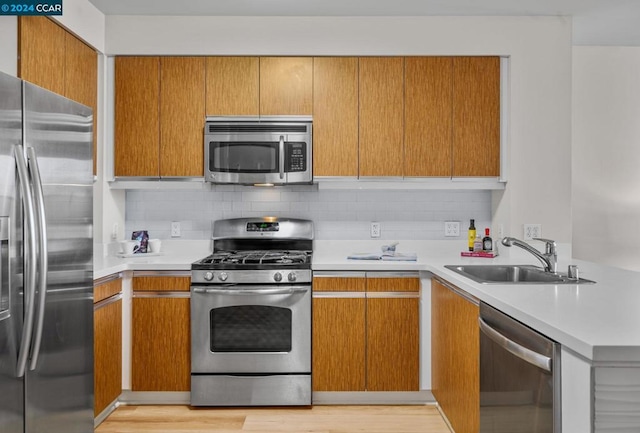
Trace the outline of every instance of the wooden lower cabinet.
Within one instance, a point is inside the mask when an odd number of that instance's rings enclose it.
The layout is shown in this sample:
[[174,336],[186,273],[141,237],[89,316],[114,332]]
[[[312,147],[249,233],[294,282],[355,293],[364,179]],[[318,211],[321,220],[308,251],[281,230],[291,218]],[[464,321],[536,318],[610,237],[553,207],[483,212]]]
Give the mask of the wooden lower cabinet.
[[419,278],[366,278],[363,272],[361,277],[339,276],[324,276],[314,277],[313,322],[313,391],[419,391]]
[[190,391],[190,306],[189,293],[190,279],[187,275],[183,277],[169,276],[138,276],[134,275],[133,281],[132,324],[132,391]]
[[313,391],[360,391],[365,389],[365,340],[366,336],[365,321],[365,297],[356,298],[313,298],[313,366]]
[[118,278],[107,282],[97,284],[94,289],[94,416],[99,415],[113,402],[119,397],[122,391],[122,301],[120,297],[122,280]]
[[419,391],[419,298],[367,298],[367,391]]
[[437,279],[432,279],[431,313],[432,317],[431,329],[432,335],[432,391],[442,410],[456,433],[477,433],[479,429],[479,330],[478,322],[479,310],[478,305],[465,298]]

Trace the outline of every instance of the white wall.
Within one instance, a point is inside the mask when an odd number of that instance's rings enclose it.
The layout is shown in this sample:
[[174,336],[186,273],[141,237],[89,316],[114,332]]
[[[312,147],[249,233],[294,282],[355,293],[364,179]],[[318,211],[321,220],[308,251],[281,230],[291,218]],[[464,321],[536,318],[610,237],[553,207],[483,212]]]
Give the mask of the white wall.
[[573,57],[573,249],[575,257],[634,270],[640,270],[640,230],[636,229],[640,223],[640,47],[574,47]]
[[508,185],[506,191],[494,193],[493,226],[504,224],[505,234],[521,237],[523,223],[541,223],[543,235],[565,243],[571,241],[571,154],[571,20],[563,17],[254,17],[217,17],[107,16],[106,52],[110,55],[124,54],[183,55],[229,54],[264,55],[501,55],[510,57],[510,119],[508,156],[510,168]]
[[105,16],[91,3],[87,0],[64,0],[63,5],[63,15],[59,16],[51,16],[64,27],[103,54],[105,50]]
[[0,71],[15,76],[17,75],[17,46],[18,42],[17,23],[17,17],[13,16],[0,16]]

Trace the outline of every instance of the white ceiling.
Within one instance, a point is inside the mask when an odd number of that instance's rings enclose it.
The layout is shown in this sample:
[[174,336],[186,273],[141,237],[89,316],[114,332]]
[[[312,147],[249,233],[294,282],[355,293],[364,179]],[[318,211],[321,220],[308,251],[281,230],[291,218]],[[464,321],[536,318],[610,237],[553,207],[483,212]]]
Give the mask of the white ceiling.
[[575,45],[615,45],[640,46],[640,0],[180,0],[88,0],[106,15],[169,15],[224,16],[438,16],[505,16],[538,15],[548,16],[561,15],[573,17],[573,40]]

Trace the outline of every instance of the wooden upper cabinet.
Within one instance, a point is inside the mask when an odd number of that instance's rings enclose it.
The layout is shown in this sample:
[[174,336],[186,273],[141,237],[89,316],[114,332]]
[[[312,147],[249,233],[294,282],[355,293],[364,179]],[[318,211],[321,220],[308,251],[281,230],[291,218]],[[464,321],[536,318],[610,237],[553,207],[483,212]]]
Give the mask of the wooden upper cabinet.
[[499,176],[500,164],[500,57],[455,57],[453,63],[453,176],[467,176],[471,177],[480,176]]
[[65,77],[65,30],[48,18],[40,16],[21,16],[18,21],[19,31],[19,74],[20,78],[61,95],[64,95]]
[[98,72],[98,59],[96,51],[69,33],[65,31],[65,59],[64,96],[81,103],[91,108],[93,113],[93,173],[96,174],[97,152],[98,109],[97,98]]
[[55,22],[46,17],[36,16],[21,16],[18,21],[19,25],[19,76],[25,80],[85,105],[93,109],[93,173],[96,174],[97,128],[98,117],[97,108],[98,66],[98,56],[95,50],[67,31]]
[[313,60],[313,168],[314,176],[358,176],[358,59],[351,57],[318,57]]
[[424,176],[445,177],[450,177],[452,172],[452,149],[453,61],[452,57],[407,57],[405,63],[405,176],[416,177]]
[[115,57],[115,176],[142,176],[159,177],[159,117],[160,61],[159,57]]
[[206,115],[259,115],[259,57],[206,57]]
[[404,57],[372,57],[359,59],[359,152],[360,176],[402,176],[404,155],[403,136],[404,64]]
[[309,57],[260,57],[260,115],[311,115],[313,110],[313,58]]
[[162,57],[160,61],[161,76],[160,85],[160,176],[165,177],[178,176],[203,176],[203,144],[204,138],[203,133],[205,113],[205,57]]

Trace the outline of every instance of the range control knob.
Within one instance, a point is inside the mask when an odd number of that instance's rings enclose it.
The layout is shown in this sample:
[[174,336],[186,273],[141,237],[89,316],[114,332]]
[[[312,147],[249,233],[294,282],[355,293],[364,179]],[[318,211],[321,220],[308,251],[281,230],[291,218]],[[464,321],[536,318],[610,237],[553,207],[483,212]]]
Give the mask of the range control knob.
[[228,278],[228,274],[224,272],[221,272],[218,277],[220,281],[226,281]]
[[280,272],[276,272],[273,276],[274,281],[278,282],[282,281],[282,274]]
[[297,280],[297,276],[294,272],[290,272],[288,275],[288,281],[293,282],[295,282]]
[[214,277],[214,276],[213,272],[210,271],[206,271],[204,275],[204,279],[207,281],[212,281]]

